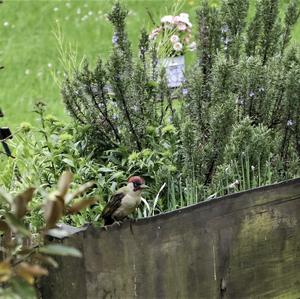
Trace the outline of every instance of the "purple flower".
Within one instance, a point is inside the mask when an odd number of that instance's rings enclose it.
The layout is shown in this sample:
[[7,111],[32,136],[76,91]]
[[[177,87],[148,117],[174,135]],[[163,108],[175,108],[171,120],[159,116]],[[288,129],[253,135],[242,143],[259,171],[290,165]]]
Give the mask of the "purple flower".
[[118,44],[119,37],[117,32],[115,32],[112,38],[112,42],[116,47]]
[[188,93],[188,89],[184,88],[183,90],[182,88],[182,93],[183,95],[187,95]]
[[243,105],[244,103],[244,101],[239,95],[236,99],[236,104],[239,105]]
[[228,32],[229,28],[227,24],[224,24],[221,29],[221,32],[224,33]]
[[227,45],[228,45],[231,40],[229,37],[226,37],[224,41],[224,44]]

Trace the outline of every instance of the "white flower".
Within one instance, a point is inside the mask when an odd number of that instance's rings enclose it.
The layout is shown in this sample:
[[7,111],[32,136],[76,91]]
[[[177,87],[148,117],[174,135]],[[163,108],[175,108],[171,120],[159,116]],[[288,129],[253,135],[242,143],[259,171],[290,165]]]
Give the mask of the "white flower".
[[54,11],[58,11],[58,7],[54,7],[53,9]]
[[181,22],[177,24],[177,26],[178,30],[183,31],[185,31],[187,29],[187,25],[185,23]]
[[53,66],[51,65],[53,64],[49,63],[47,64],[48,68],[51,68]]
[[29,75],[30,74],[30,70],[28,69],[25,70],[25,75]]
[[181,51],[183,47],[183,46],[180,42],[176,42],[173,46],[173,49],[176,51]]
[[66,15],[65,20],[69,20],[69,16],[67,16]]
[[88,13],[89,16],[92,16],[93,14],[92,10],[91,12],[90,10]]
[[293,126],[294,122],[292,120],[288,120],[287,122],[287,126]]
[[2,24],[6,27],[9,26],[9,22],[6,21]]
[[69,2],[68,2],[64,5],[69,8],[71,7],[71,3]]
[[175,16],[174,19],[174,23],[178,24],[180,23],[184,23],[190,27],[192,27],[192,25],[188,18],[185,18],[181,16]]
[[180,13],[179,16],[185,19],[189,20],[189,14],[185,13]]
[[170,39],[173,44],[174,44],[180,41],[179,37],[176,35],[172,35]]
[[79,7],[76,12],[77,14],[81,14],[81,9]]
[[161,23],[173,23],[174,17],[170,15],[168,15],[161,18]]
[[192,42],[189,46],[189,50],[191,51],[195,51],[197,47],[196,42]]

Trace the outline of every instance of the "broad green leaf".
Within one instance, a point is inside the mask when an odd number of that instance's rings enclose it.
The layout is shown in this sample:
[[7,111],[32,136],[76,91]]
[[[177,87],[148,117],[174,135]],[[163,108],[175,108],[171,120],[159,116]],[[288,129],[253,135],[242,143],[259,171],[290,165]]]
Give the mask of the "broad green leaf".
[[20,296],[20,298],[25,299],[37,299],[36,292],[33,286],[32,286],[22,279],[16,278],[11,280],[11,284],[12,288],[16,294]]
[[110,168],[105,167],[102,167],[98,170],[101,172],[113,172],[114,170]]
[[51,244],[40,248],[39,251],[39,252],[52,255],[70,256],[77,257],[82,257],[82,256],[81,252],[77,249],[73,247],[66,246],[58,244]]
[[62,161],[66,163],[68,165],[72,167],[75,167],[74,162],[71,160],[67,158],[64,158]]

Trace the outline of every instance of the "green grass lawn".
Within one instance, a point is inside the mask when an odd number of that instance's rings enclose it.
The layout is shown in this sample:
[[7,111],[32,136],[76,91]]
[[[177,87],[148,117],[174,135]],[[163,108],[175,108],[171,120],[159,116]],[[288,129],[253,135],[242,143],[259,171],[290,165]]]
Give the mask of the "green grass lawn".
[[[63,72],[60,64],[56,41],[53,33],[57,28],[57,23],[61,27],[65,40],[77,46],[78,56],[81,57],[85,55],[93,65],[98,55],[105,58],[110,54],[112,31],[111,26],[105,16],[110,10],[114,1],[109,0],[87,1],[39,1],[9,0],[0,6],[0,63],[5,66],[5,70],[0,71],[0,106],[6,114],[5,118],[1,120],[0,125],[7,125],[14,128],[23,121],[35,123],[35,116],[32,112],[34,102],[41,99],[48,104],[48,111],[60,118],[67,118],[62,102],[59,89],[53,78],[53,72],[59,75]],[[157,21],[163,15],[172,13],[172,7],[176,1],[164,0],[128,0],[121,2],[125,3],[130,12],[128,19],[128,31],[134,48],[136,48],[140,29],[144,27],[151,30],[151,22],[146,10],[149,9]],[[192,20],[195,20],[196,9],[200,2],[192,0],[187,0],[181,10],[190,14]],[[294,34],[295,40],[300,39],[300,24],[298,24]],[[284,6],[288,1],[284,0],[281,5]],[[219,0],[213,0],[217,4]]]

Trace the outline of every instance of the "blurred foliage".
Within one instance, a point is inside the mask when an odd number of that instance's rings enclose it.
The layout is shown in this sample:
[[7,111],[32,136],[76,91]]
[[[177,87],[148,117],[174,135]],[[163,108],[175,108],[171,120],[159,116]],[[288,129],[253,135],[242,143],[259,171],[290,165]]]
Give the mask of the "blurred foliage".
[[[198,182],[210,188],[220,190],[220,186],[239,181],[238,189],[242,190],[256,186],[248,181],[253,174],[252,168],[259,172],[259,185],[274,182],[299,176],[300,168],[299,135],[299,117],[300,113],[299,84],[299,51],[289,45],[292,29],[299,17],[299,6],[295,0],[290,2],[283,22],[279,14],[279,1],[262,0],[257,4],[255,13],[248,26],[246,20],[249,1],[224,1],[220,8],[211,8],[206,0],[198,12],[199,41],[198,46],[198,64],[190,74],[186,83],[187,93],[184,106],[186,122],[184,132],[190,128],[192,132],[183,134],[183,153],[185,160],[184,172],[188,175],[192,166],[194,170],[192,177],[196,177]],[[223,169],[231,169],[230,175]],[[263,175],[267,169],[269,175]],[[198,150],[191,151],[191,147]]]
[[82,209],[86,208],[90,205],[95,203],[95,199],[82,199],[74,203],[75,198],[82,195],[95,184],[92,182],[83,185],[77,190],[73,192],[69,192],[70,185],[72,181],[72,174],[65,171],[59,179],[57,189],[46,196],[43,212],[45,222],[44,226],[37,230],[25,217],[30,213],[28,207],[30,202],[32,202],[36,189],[31,187],[20,193],[14,196],[8,193],[1,187],[0,192],[1,207],[0,214],[0,231],[1,235],[0,248],[0,298],[38,298],[35,288],[36,279],[42,276],[49,275],[46,266],[58,267],[58,265],[51,255],[56,255],[81,257],[81,253],[77,249],[59,244],[44,245],[44,236],[49,230],[63,236],[66,232],[56,225],[63,215],[74,214],[78,213]]
[[[186,74],[186,81],[181,88],[170,90],[167,86],[164,68],[160,70],[156,50],[150,47],[146,30],[141,30],[138,58],[134,57],[126,29],[127,12],[117,3],[108,17],[114,29],[112,55],[105,61],[99,58],[95,67],[91,68],[87,60],[78,65],[72,60],[65,79],[60,84],[65,105],[74,121],[67,123],[61,122],[54,116],[48,115],[46,105],[41,101],[37,102],[34,109],[38,119],[38,125],[22,123],[8,142],[15,158],[1,159],[0,228],[4,235],[3,242],[13,242],[3,246],[5,256],[0,264],[0,283],[10,283],[7,288],[1,289],[0,296],[21,289],[34,296],[33,284],[36,277],[46,274],[46,270],[40,263],[36,264],[31,260],[36,254],[55,265],[55,261],[49,259],[47,254],[56,253],[59,248],[41,246],[44,230],[55,229],[59,220],[79,227],[88,222],[97,225],[101,224],[100,214],[110,195],[132,175],[142,175],[150,187],[135,217],[146,217],[223,195],[300,176],[300,58],[298,49],[290,45],[291,32],[299,17],[299,6],[296,1],[290,1],[284,19],[280,18],[277,0],[264,0],[257,2],[255,15],[247,22],[249,2],[244,0],[227,0],[220,6],[212,6],[204,0],[197,13],[198,30],[197,37],[197,63]],[[62,60],[67,64],[70,57],[61,44]],[[76,254],[70,249],[61,249],[61,254]],[[24,243],[28,238],[32,241],[23,253]],[[89,199],[81,199],[88,190]],[[51,192],[58,181],[58,191]],[[47,197],[44,209],[40,207]]]

